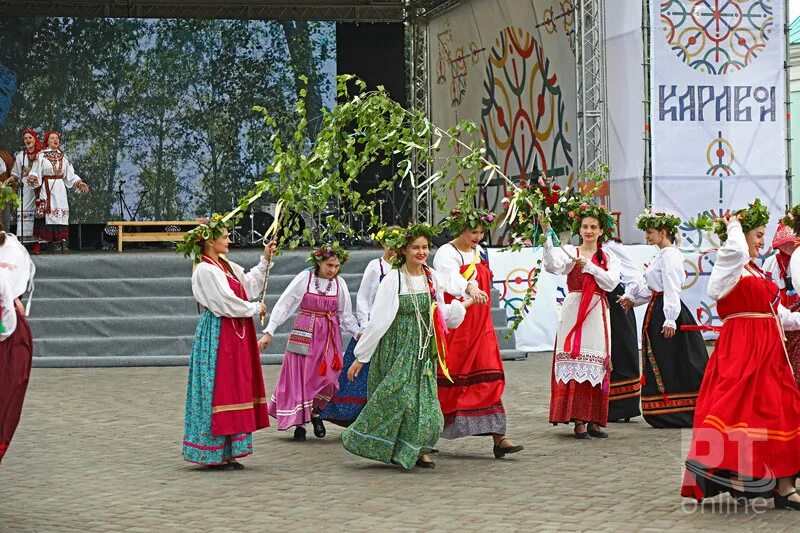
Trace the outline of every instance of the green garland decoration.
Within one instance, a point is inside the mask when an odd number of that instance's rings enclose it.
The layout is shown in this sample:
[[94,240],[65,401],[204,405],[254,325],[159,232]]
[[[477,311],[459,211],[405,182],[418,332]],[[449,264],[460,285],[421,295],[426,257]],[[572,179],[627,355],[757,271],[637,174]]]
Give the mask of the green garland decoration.
[[392,261],[394,268],[398,268],[405,263],[405,257],[401,252],[408,244],[420,237],[425,237],[430,241],[440,232],[437,227],[424,223],[420,223],[404,228],[394,228],[396,229],[384,228],[384,233],[383,242],[392,249],[397,252]]
[[18,208],[20,204],[20,199],[18,195],[14,192],[13,188],[7,185],[0,184],[0,209],[4,209],[6,205],[10,205],[13,210]]
[[201,245],[205,241],[215,240],[223,235],[225,230],[231,231],[234,221],[229,219],[227,221],[222,214],[215,213],[206,221],[186,233],[183,240],[177,244],[176,251],[191,259],[195,264],[200,262],[203,250]]
[[[746,208],[734,211],[731,215],[739,220],[745,233],[761,226],[766,226],[769,222],[770,215],[767,206],[764,205],[758,197]],[[687,224],[689,228],[704,231],[711,231],[717,235],[721,243],[726,242],[728,237],[727,232],[727,228],[724,218],[720,217],[715,219],[705,213],[696,219],[690,219]]]
[[450,215],[439,224],[454,238],[460,236],[464,231],[474,229],[480,226],[487,231],[493,228],[497,221],[497,215],[490,210],[472,207],[465,202],[460,202],[459,205],[450,211]]
[[655,212],[650,207],[638,215],[635,221],[636,227],[641,230],[645,231],[652,228],[658,230],[664,229],[676,235],[682,222],[679,216],[662,212]]
[[573,234],[579,234],[582,219],[586,217],[591,217],[598,220],[603,231],[599,238],[600,242],[607,240],[610,236],[615,226],[616,222],[614,216],[606,209],[605,205],[597,205],[586,202],[583,202],[568,213],[573,222],[571,230]]

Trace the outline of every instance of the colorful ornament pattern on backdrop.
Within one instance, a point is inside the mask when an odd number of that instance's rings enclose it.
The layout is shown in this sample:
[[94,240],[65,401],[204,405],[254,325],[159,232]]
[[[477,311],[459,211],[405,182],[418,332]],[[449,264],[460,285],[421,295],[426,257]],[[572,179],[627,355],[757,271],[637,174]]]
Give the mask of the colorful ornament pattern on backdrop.
[[715,75],[726,74],[744,69],[759,57],[771,39],[778,40],[774,35],[773,10],[774,0],[666,0],[661,3],[661,17],[662,29],[671,48],[680,60],[692,68],[701,72]]

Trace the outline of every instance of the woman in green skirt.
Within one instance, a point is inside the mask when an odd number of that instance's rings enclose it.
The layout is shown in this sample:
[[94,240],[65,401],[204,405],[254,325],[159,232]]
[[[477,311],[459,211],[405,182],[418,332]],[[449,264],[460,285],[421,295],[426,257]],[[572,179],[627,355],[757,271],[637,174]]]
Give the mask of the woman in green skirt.
[[424,223],[410,228],[394,230],[386,240],[397,252],[394,270],[385,276],[377,291],[373,308],[382,312],[372,314],[355,349],[355,360],[348,372],[348,380],[357,377],[364,364],[371,361],[367,384],[367,403],[355,421],[341,436],[345,448],[353,454],[409,469],[413,467],[435,468],[428,455],[438,440],[443,428],[443,417],[439,403],[436,383],[437,363],[444,364],[444,343],[447,330],[460,324],[471,301],[444,303],[443,286],[436,273],[426,265],[434,229]]

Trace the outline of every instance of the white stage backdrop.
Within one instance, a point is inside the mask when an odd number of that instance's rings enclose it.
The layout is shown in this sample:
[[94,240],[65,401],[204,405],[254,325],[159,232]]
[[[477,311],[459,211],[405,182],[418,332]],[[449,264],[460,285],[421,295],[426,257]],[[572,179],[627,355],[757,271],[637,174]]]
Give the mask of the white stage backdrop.
[[[440,126],[449,127],[466,118],[478,124],[487,146],[487,156],[511,177],[530,178],[543,168],[563,185],[575,179],[574,165],[576,124],[576,97],[574,39],[574,8],[571,0],[467,0],[454,9],[431,21],[429,27],[431,87],[431,119]],[[498,182],[487,194],[486,202],[490,208],[498,212],[502,210],[500,202],[507,189]],[[494,235],[495,243],[503,236]],[[452,168],[456,180],[460,178]]]
[[784,62],[784,0],[741,0],[725,2],[700,2],[693,0],[650,0],[651,20],[651,101],[653,204],[655,208],[672,210],[687,218],[704,212],[717,213],[741,207],[759,196],[776,216],[784,211],[786,203],[785,161],[786,157]]
[[[784,9],[782,0],[739,0],[735,2],[699,2],[692,0],[650,0],[651,20],[651,124],[652,138],[653,208],[675,212],[685,219],[704,213],[717,215],[745,206],[758,196],[769,207],[772,217],[768,232],[768,243],[786,204],[785,160],[786,156],[784,102]],[[719,322],[706,295],[707,277],[714,262],[718,244],[715,236],[684,229],[683,239],[691,285],[683,296],[690,309],[703,308],[703,321]]]

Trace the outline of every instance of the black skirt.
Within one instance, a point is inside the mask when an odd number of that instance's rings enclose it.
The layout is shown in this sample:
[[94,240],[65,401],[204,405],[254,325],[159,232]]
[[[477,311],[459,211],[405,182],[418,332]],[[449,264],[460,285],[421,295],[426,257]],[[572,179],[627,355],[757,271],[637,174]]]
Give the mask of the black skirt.
[[657,294],[648,306],[643,327],[642,343],[643,379],[641,396],[643,416],[649,425],[658,428],[692,428],[695,405],[709,356],[701,333],[697,331],[680,331],[681,325],[696,325],[696,322],[686,306],[681,301],[681,313],[676,321],[677,331],[672,338],[666,339],[661,332],[664,323],[663,296]]
[[640,401],[641,378],[640,369],[636,319],[633,311],[626,312],[617,302],[617,297],[624,295],[624,288],[620,283],[614,291],[608,293],[611,333],[611,352],[612,368],[609,401],[609,421],[628,420],[641,414],[639,405]]

